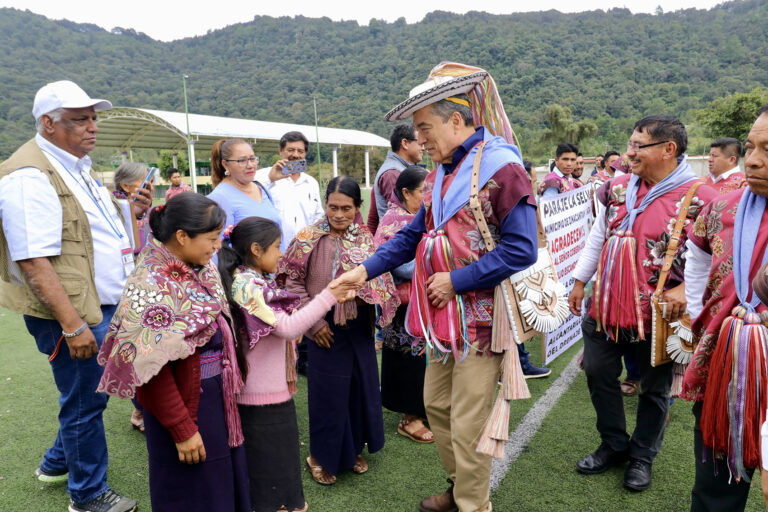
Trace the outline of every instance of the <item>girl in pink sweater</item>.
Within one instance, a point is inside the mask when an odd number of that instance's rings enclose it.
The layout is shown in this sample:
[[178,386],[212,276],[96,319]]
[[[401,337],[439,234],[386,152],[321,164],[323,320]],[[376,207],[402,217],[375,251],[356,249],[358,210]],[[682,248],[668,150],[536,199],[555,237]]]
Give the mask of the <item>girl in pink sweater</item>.
[[258,217],[247,217],[225,233],[218,259],[219,271],[231,306],[238,342],[238,354],[245,384],[237,399],[241,416],[249,474],[252,511],[259,512],[291,511],[298,512],[307,510],[302,488],[297,420],[292,395],[296,392],[295,345],[293,341],[326,315],[339,299],[345,297],[349,288],[339,287],[332,289],[331,284],[303,308],[296,310],[300,303],[300,296],[278,288],[272,276],[282,255],[280,248],[281,234],[279,226],[273,221]]

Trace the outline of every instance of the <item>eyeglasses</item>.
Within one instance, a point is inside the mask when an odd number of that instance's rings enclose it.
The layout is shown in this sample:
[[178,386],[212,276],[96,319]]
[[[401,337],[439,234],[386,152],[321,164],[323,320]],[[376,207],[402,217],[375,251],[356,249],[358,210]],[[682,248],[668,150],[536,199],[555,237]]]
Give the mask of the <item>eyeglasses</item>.
[[640,144],[636,142],[627,142],[627,149],[628,151],[632,150],[637,151],[645,148],[663,144],[670,142],[672,142],[668,140],[663,140],[665,141],[661,141],[645,144]]
[[235,162],[239,165],[244,167],[245,166],[249,163],[254,165],[258,164],[259,160],[258,157],[253,156],[248,158],[243,158],[235,160],[229,159],[225,159],[225,161],[230,162]]

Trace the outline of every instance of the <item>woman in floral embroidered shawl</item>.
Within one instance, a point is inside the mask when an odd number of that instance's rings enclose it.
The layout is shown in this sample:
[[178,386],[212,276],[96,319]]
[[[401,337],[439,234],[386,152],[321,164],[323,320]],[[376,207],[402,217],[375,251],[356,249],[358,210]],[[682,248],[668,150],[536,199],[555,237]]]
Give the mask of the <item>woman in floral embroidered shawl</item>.
[[218,261],[218,266],[235,321],[239,358],[246,382],[237,399],[242,422],[250,481],[252,512],[275,512],[279,510],[303,512],[307,509],[302,487],[298,429],[293,396],[297,389],[296,357],[294,340],[327,314],[340,298],[345,298],[349,287],[329,286],[304,307],[297,309],[300,303],[299,295],[278,288],[273,277],[280,259],[281,229],[274,221],[258,217],[248,217],[225,231]]
[[[351,469],[358,474],[369,468],[361,453],[367,442],[369,454],[378,451],[384,444],[383,422],[377,364],[373,338],[374,304],[381,306],[380,326],[390,323],[399,304],[391,276],[387,274],[376,280],[372,280],[357,292],[357,299],[339,305],[305,333],[315,342],[308,345],[308,396],[310,431],[310,455],[308,462],[314,479],[322,484],[333,484],[338,470]],[[335,278],[356,266],[374,252],[375,245],[360,216],[361,195],[359,185],[350,177],[336,177],[329,183],[326,193],[326,217],[300,231],[289,247],[278,268],[279,280],[285,280],[287,290],[298,294],[304,303],[315,297]]]
[[[414,441],[421,443],[434,443],[434,435],[424,424],[426,414],[423,397],[426,362],[423,338],[411,336],[406,330],[406,315],[415,263],[415,259],[392,270],[401,303],[392,322],[381,329],[381,337],[383,341],[381,367],[381,389],[383,406],[389,409],[403,414],[397,429],[398,433]],[[378,226],[374,239],[377,246],[393,238],[395,234],[412,221],[420,206],[422,190],[427,171],[417,166],[409,166],[399,176],[395,185],[394,194],[388,204],[388,209]]]
[[142,251],[139,264],[129,278],[98,357],[105,369],[98,391],[123,398],[136,397],[143,409],[149,464],[150,497],[153,509],[164,512],[193,511],[249,512],[248,478],[239,417],[235,398],[242,385],[229,322],[228,304],[217,271],[209,260],[220,246],[219,236],[226,215],[213,201],[197,194],[180,194],[152,211],[149,221],[154,237]]

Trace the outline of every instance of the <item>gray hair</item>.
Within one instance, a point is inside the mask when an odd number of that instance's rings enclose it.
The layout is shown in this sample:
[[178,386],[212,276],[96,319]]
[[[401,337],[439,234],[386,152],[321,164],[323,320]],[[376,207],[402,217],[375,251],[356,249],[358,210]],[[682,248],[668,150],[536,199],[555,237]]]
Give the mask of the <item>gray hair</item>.
[[[461,116],[464,122],[465,126],[475,126],[471,109],[465,106],[443,99],[432,104],[432,112],[439,117],[445,122],[447,122],[453,112],[458,112]],[[469,97],[465,94],[458,94],[453,97],[469,102]]]
[[42,135],[43,133],[43,125],[41,120],[43,115],[46,115],[51,118],[53,122],[61,122],[61,116],[65,108],[59,108],[52,111],[42,115],[36,119],[35,123],[35,127],[37,132]]
[[127,162],[120,165],[115,172],[114,178],[115,190],[121,191],[120,184],[130,184],[142,179],[145,178],[148,172],[148,168],[145,164],[132,162]]

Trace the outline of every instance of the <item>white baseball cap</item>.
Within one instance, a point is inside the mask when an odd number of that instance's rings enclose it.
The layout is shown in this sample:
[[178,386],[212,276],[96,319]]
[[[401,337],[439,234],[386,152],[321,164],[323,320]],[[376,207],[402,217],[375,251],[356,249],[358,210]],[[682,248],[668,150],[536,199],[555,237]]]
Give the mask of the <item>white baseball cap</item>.
[[85,91],[72,81],[64,80],[45,84],[36,94],[34,101],[32,114],[36,120],[42,116],[60,108],[77,108],[94,107],[94,110],[99,111],[108,110],[112,108],[112,103],[106,100],[90,98]]

